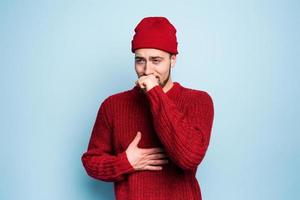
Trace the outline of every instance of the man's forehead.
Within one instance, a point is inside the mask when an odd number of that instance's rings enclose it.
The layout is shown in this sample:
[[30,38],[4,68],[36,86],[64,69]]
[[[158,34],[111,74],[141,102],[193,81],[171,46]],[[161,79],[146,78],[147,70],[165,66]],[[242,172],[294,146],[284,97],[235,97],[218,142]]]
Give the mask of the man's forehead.
[[142,50],[136,50],[135,53],[135,57],[153,57],[151,58],[156,57],[163,58],[168,56],[168,53],[164,52],[160,50],[153,49],[149,49],[145,50],[141,49]]

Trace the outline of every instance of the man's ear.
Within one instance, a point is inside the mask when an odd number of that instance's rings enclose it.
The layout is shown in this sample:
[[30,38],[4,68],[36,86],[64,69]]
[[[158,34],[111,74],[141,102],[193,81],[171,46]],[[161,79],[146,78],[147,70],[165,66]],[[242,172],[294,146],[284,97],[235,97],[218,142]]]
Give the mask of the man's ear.
[[174,67],[176,63],[177,56],[174,54],[172,55],[171,56],[171,67]]

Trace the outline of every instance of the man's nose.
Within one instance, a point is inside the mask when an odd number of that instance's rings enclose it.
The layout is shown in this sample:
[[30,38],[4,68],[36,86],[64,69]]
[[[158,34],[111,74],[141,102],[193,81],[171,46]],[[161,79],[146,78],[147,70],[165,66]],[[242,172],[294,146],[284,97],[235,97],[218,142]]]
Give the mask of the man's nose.
[[145,65],[144,71],[145,69],[145,75],[149,75],[153,73],[152,69],[151,64],[147,62]]

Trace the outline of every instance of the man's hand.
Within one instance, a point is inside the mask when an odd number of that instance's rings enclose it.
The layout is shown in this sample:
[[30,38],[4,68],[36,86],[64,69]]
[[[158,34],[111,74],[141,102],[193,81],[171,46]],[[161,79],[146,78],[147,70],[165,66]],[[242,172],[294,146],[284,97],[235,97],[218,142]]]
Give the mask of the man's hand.
[[142,76],[134,83],[137,85],[142,89],[143,89],[144,92],[146,92],[153,88],[154,86],[159,85],[159,79],[153,74],[151,74],[146,76]]
[[162,166],[160,166],[160,165],[169,163],[167,159],[159,159],[167,157],[167,155],[161,152],[165,151],[161,148],[140,148],[137,146],[141,138],[141,132],[137,132],[137,134],[133,141],[130,143],[126,151],[127,157],[130,163],[133,167],[134,169],[139,170],[162,170]]

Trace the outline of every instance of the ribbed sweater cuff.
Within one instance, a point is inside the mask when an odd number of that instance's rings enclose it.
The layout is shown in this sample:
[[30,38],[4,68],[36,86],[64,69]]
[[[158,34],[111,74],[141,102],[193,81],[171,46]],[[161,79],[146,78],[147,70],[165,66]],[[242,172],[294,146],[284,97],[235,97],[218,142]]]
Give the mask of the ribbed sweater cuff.
[[122,151],[124,152],[118,154],[117,157],[115,165],[116,169],[116,171],[120,172],[121,174],[126,173],[131,173],[135,171],[135,170],[130,163],[127,157],[126,151]]
[[147,97],[150,101],[150,105],[155,107],[155,105],[159,104],[160,98],[161,95],[165,95],[164,91],[163,90],[160,85],[157,85],[153,87],[148,91],[146,93]]

